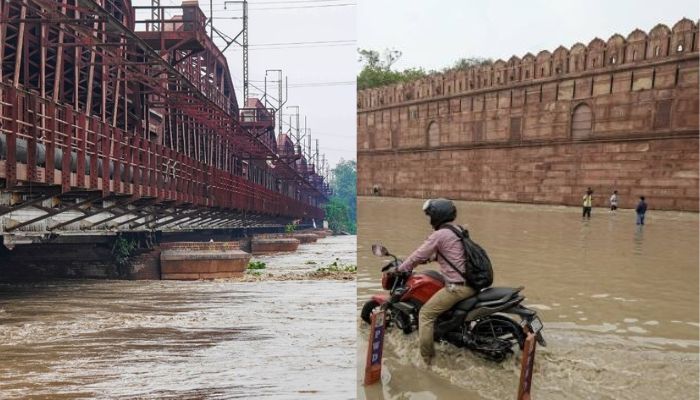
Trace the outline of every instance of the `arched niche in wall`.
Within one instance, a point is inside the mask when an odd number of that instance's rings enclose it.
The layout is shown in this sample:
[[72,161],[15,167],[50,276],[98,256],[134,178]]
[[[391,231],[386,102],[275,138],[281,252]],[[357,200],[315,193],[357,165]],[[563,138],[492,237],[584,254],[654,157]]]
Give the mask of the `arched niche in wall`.
[[605,43],[600,38],[596,38],[589,42],[587,47],[586,64],[586,69],[590,70],[603,67],[606,63],[604,62],[605,48]]
[[692,51],[693,36],[693,32],[695,28],[694,22],[686,18],[683,18],[674,25],[672,29],[671,45],[670,54]]
[[624,37],[618,34],[613,34],[608,40],[606,46],[606,51],[607,59],[605,64],[608,65],[615,66],[623,63],[624,61],[625,48],[626,42]]
[[579,103],[573,109],[571,121],[571,137],[574,139],[584,139],[589,137],[592,133],[593,121],[593,113],[591,107],[586,103]]
[[569,72],[569,50],[562,46],[559,46],[552,55],[552,63],[555,75],[565,74]]
[[628,63],[644,60],[645,59],[647,44],[647,34],[639,29],[634,30],[636,31],[631,32],[628,36],[626,40],[626,49],[625,62]]
[[663,57],[668,55],[668,51],[669,39],[671,35],[671,31],[665,24],[657,24],[649,33],[646,59]]
[[427,139],[428,147],[438,147],[440,144],[440,135],[439,126],[436,121],[431,121],[427,128]]
[[522,79],[521,74],[521,59],[514,55],[509,59],[508,64],[507,80],[510,84],[510,82],[519,81]]
[[551,54],[548,50],[540,51],[536,57],[535,64],[535,78],[544,78],[550,76],[550,68]]
[[528,53],[522,58],[521,65],[522,76],[521,79],[525,80],[534,79],[535,75],[534,70],[535,72],[535,56],[530,53]]
[[507,65],[505,61],[500,59],[493,63],[494,78],[494,82],[498,85],[505,85],[507,82]]
[[586,57],[586,46],[581,43],[574,44],[569,52],[569,71],[574,73],[583,71],[585,69]]

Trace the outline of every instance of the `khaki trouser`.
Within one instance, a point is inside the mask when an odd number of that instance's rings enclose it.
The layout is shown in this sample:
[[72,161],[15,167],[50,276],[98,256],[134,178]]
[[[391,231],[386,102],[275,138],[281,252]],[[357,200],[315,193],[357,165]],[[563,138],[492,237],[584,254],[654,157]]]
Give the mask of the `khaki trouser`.
[[420,352],[423,357],[430,357],[434,356],[434,328],[436,319],[444,312],[448,310],[455,304],[460,301],[476,294],[476,291],[472,287],[461,285],[454,285],[454,291],[449,291],[447,287],[443,288],[434,294],[422,307],[419,313],[419,330]]

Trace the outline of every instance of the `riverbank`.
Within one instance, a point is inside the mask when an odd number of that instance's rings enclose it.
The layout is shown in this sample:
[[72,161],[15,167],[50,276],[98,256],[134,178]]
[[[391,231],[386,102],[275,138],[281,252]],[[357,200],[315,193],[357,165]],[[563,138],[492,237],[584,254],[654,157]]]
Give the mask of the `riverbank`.
[[243,277],[228,279],[228,281],[239,282],[251,282],[274,281],[285,281],[308,280],[316,280],[320,281],[324,280],[341,281],[355,281],[357,276],[356,272],[319,269],[319,270],[307,272],[297,272],[277,274],[270,273],[260,274],[256,274],[246,273]]

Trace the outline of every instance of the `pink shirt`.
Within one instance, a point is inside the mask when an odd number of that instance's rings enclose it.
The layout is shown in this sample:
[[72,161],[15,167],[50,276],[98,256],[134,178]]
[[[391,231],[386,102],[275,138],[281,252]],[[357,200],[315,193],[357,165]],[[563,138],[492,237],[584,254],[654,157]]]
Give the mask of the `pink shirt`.
[[[466,260],[464,248],[461,240],[454,232],[447,228],[443,228],[433,232],[423,243],[420,247],[413,252],[398,268],[401,271],[410,272],[419,264],[435,259],[438,249],[443,256],[448,258],[453,265],[462,271],[465,271]],[[460,283],[464,282],[463,276],[456,271],[441,257],[436,258],[441,267],[441,272],[449,282]]]

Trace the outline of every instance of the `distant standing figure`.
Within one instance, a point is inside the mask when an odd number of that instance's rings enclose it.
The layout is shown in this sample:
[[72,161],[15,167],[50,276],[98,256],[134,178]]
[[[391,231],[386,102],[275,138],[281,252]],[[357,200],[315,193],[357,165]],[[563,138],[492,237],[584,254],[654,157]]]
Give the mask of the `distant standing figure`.
[[374,196],[381,196],[380,189],[379,185],[374,185],[372,189],[372,192]]
[[645,198],[644,196],[640,196],[640,200],[636,208],[637,219],[636,224],[639,225],[644,225],[645,214],[647,209],[647,203],[645,202]]
[[610,200],[610,209],[611,211],[615,211],[618,207],[618,194],[617,196],[618,191],[616,189],[611,196],[609,202]]
[[583,218],[586,218],[591,219],[592,199],[593,190],[589,187],[586,192],[586,193],[583,197]]

